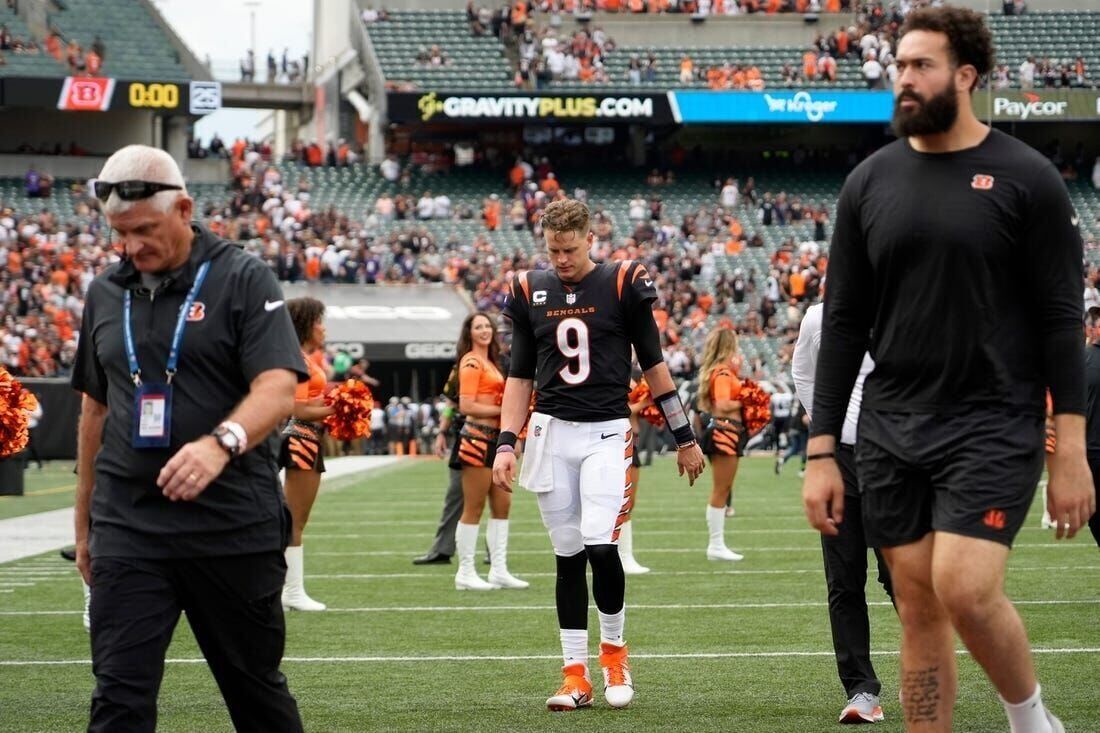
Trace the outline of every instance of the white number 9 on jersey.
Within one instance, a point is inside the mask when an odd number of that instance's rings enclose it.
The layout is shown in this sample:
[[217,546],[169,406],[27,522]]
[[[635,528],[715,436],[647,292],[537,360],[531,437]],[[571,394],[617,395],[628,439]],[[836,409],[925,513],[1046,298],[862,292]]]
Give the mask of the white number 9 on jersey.
[[575,318],[567,318],[559,323],[556,332],[558,350],[570,361],[558,373],[565,382],[572,385],[583,383],[590,375],[590,360],[589,337],[587,325],[582,320]]

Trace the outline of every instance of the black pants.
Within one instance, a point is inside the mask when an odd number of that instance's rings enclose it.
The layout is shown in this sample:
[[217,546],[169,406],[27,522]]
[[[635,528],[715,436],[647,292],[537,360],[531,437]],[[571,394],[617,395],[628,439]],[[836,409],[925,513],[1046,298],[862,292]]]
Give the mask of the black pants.
[[163,674],[165,655],[182,610],[187,612],[187,619],[221,691],[236,730],[298,733],[303,730],[295,699],[290,694],[285,676],[278,670],[285,644],[285,624],[280,598],[286,570],[283,553],[275,551],[251,555],[165,560],[105,557],[92,560],[91,629],[92,659],[96,682],[88,731],[155,731],[157,722],[157,697]]
[[[870,634],[865,589],[867,577],[867,545],[864,533],[854,454],[850,446],[842,445],[836,455],[845,486],[844,519],[836,537],[821,537],[828,594],[829,617],[839,677],[849,699],[860,691],[878,695],[882,687],[870,659]],[[881,552],[875,549],[878,565],[878,579],[893,602],[893,591],[887,566]]]
[[[1100,505],[1100,455],[1096,454],[1089,454],[1088,460],[1093,479],[1098,505]],[[1089,528],[1098,546],[1100,546],[1100,509],[1097,510],[1088,521]]]
[[456,550],[455,543],[455,535],[457,524],[463,512],[464,506],[464,499],[461,469],[448,468],[449,482],[440,519],[430,552],[453,556]]

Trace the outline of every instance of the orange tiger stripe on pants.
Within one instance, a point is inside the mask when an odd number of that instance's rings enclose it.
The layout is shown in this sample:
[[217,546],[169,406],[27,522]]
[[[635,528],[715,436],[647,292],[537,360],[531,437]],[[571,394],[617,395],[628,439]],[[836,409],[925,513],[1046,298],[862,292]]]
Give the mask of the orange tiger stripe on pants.
[[625,446],[624,457],[627,467],[623,503],[617,516],[615,526],[611,536],[612,543],[618,541],[621,531],[622,525],[629,519],[634,503],[636,483],[635,479],[637,469],[631,465],[634,453],[633,432],[629,428],[625,433]]

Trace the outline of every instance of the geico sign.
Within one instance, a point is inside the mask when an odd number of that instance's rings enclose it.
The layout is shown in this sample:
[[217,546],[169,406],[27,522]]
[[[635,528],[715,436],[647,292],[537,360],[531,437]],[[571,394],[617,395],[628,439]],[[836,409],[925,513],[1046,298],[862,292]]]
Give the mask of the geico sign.
[[1068,101],[1043,101],[1036,95],[1026,94],[1027,102],[1016,101],[1003,97],[994,97],[994,116],[1016,118],[1020,120],[1026,120],[1030,117],[1060,117],[1065,115],[1068,105]]
[[405,345],[405,359],[454,359],[456,355],[456,347],[454,343],[410,343]]
[[653,98],[625,97],[540,97],[536,96],[498,97],[474,97],[454,96],[439,100],[434,92],[422,96],[417,103],[423,121],[427,121],[439,113],[452,118],[653,118]]
[[365,349],[363,344],[358,342],[331,342],[326,344],[338,351],[342,351],[346,353],[352,358],[357,360],[363,358],[366,354]]
[[453,316],[450,311],[442,307],[426,306],[372,306],[364,305],[342,306],[326,305],[325,315],[327,319],[384,320],[410,320],[415,321],[428,320],[432,321],[449,319]]

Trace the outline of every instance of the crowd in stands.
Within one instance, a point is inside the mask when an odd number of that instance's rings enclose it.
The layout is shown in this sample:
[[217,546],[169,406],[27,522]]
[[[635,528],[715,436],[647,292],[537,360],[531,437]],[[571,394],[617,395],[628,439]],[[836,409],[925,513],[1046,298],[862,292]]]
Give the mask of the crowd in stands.
[[576,30],[572,35],[562,33],[555,25],[538,29],[526,22],[523,26],[515,25],[516,31],[513,36],[505,32],[509,26],[503,23],[499,26],[502,42],[514,41],[518,58],[514,78],[517,87],[538,89],[553,81],[563,81],[602,84],[617,81],[635,84],[655,80],[657,59],[651,54],[645,61],[636,56],[632,56],[624,78],[614,80],[609,76],[604,62],[607,55],[616,49],[615,43],[600,26]]
[[[437,155],[416,155],[403,161],[391,156],[380,167],[390,185],[366,211],[341,211],[312,204],[307,178],[288,186],[267,145],[237,140],[225,153],[233,162],[234,182],[226,198],[207,203],[199,214],[209,228],[223,237],[242,242],[250,253],[266,262],[281,280],[377,284],[439,282],[464,288],[477,308],[496,313],[503,306],[511,279],[517,270],[549,267],[540,243],[539,218],[547,203],[566,195],[588,201],[589,193],[546,158],[526,155],[513,161],[497,192],[487,195],[479,212],[469,203],[451,201],[443,175],[438,190],[413,190],[411,172],[446,172],[446,162]],[[691,375],[707,332],[717,326],[730,327],[747,336],[779,338],[779,364],[751,363],[748,372],[760,377],[785,367],[804,308],[816,299],[828,261],[823,246],[831,231],[827,201],[806,201],[791,191],[763,190],[752,177],[716,176],[711,200],[702,197],[696,208],[671,214],[664,205],[665,191],[678,185],[674,170],[656,170],[638,177],[638,189],[624,211],[609,211],[598,201],[591,201],[596,258],[605,260],[634,259],[645,261],[656,276],[660,295],[658,317],[674,374]],[[47,210],[21,217],[0,203],[0,359],[19,375],[64,375],[72,365],[74,325],[79,323],[83,294],[94,275],[117,257],[104,221],[81,183],[73,183],[75,217],[63,222]],[[770,249],[765,270],[751,266],[761,259],[749,257],[741,268],[726,258],[764,247],[764,233],[809,220],[813,228],[799,227],[800,237],[781,235],[780,246]],[[1056,143],[1044,151],[1068,178],[1089,176],[1088,161],[1081,145],[1066,156]],[[504,251],[490,240],[489,232],[505,228],[529,233],[533,247]],[[34,171],[24,178],[26,196],[48,195],[49,183]],[[462,235],[427,226],[441,220],[474,223],[473,233]],[[812,163],[795,152],[786,164],[797,170]],[[1088,268],[1088,283],[1100,283],[1100,270]],[[1099,161],[1090,172],[1100,188]],[[1089,238],[1085,247],[1095,251],[1100,244]]]
[[76,76],[97,76],[102,73],[106,55],[106,45],[100,36],[96,35],[88,47],[84,47],[74,38],[66,39],[63,33],[55,27],[51,27],[45,40],[41,44],[32,37],[24,38],[14,36],[5,24],[0,24],[0,66],[6,63],[4,52],[23,55],[37,55],[45,53],[51,56],[58,62],[67,66],[70,74]]
[[553,15],[570,14],[583,17],[595,12],[646,14],[686,14],[698,17],[713,15],[733,15],[759,13],[837,13],[850,9],[850,0],[543,0],[533,1],[517,0],[511,7],[523,5],[526,14],[537,12]]
[[999,64],[993,74],[991,85],[995,90],[1015,86],[1026,91],[1038,88],[1088,88],[1095,87],[1095,82],[1089,79],[1087,67],[1084,58],[1079,55],[1072,60],[1059,61],[1044,57],[1036,61],[1036,56],[1030,54],[1016,70],[1016,78],[1012,79],[1012,74],[1007,64]]

